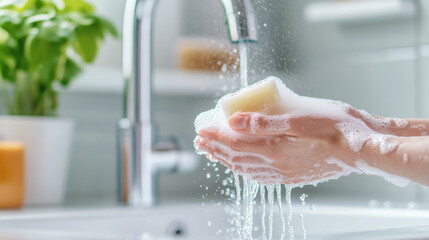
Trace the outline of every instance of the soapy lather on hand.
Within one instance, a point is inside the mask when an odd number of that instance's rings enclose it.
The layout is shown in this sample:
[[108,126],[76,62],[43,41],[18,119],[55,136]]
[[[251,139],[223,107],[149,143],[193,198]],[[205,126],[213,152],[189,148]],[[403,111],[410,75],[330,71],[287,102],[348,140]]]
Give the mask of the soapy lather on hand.
[[410,180],[429,186],[429,137],[425,136],[429,126],[429,119],[402,119],[378,117],[341,102],[300,96],[294,93],[275,77],[271,77],[263,81],[222,98],[214,109],[200,114],[195,123],[198,135],[195,142],[198,152],[206,155],[209,159],[221,162],[233,171],[247,176],[264,184],[284,183],[290,185],[298,185],[315,184],[352,173],[378,175],[398,185],[406,185]]

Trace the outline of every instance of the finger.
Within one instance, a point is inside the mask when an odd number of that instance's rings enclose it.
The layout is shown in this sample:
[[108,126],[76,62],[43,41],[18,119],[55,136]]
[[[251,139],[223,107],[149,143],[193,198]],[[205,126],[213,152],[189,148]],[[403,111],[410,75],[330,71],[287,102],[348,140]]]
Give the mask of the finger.
[[272,161],[261,155],[250,153],[236,152],[231,150],[229,151],[225,151],[223,146],[221,146],[217,143],[211,143],[205,139],[200,137],[196,140],[196,144],[198,149],[215,157],[230,162],[234,164],[245,165],[249,167],[258,167],[260,168],[267,167]]
[[234,152],[236,157],[242,156],[249,159],[243,159],[246,160],[251,160],[251,157],[257,157],[266,161],[267,162],[273,162],[269,159],[276,159],[280,157],[279,153],[279,149],[285,148],[296,145],[296,141],[295,137],[284,136],[280,137],[277,136],[259,137],[258,138],[254,137],[250,139],[244,139],[237,137],[231,136],[225,133],[219,132],[210,132],[206,130],[199,131],[200,136],[199,137],[211,142],[215,142],[226,151],[230,153],[230,157],[232,157]]
[[293,184],[308,185],[312,184],[315,182],[320,181],[320,179],[333,179],[337,178],[338,175],[337,172],[331,172],[327,173],[321,174],[316,174],[309,176],[303,176],[303,174],[296,175],[292,176],[289,176],[285,177],[283,183],[287,185]]
[[267,138],[246,138],[246,139],[235,136],[231,136],[230,134],[224,132],[205,129],[206,130],[200,130],[199,133],[200,138],[203,138],[211,142],[216,142],[220,144],[225,148],[229,148],[232,151],[246,153],[251,153],[262,154],[267,150],[263,148],[267,145],[266,142]]
[[232,172],[239,174],[246,174],[246,170],[248,170],[240,164],[231,163],[227,160],[215,156],[211,156],[210,154],[209,158],[218,161],[222,164],[229,168]]
[[212,155],[208,154],[206,154],[207,159],[209,159],[211,161],[217,161],[231,170],[233,170],[233,166],[227,161],[224,159],[218,158]]
[[211,155],[225,160],[229,160],[230,157],[227,151],[225,151],[221,148],[215,144],[210,143],[210,142],[203,138],[199,138],[198,140],[197,138],[196,144],[199,150],[200,150]]
[[271,167],[267,167],[267,166],[263,164],[257,165],[259,164],[252,164],[240,162],[231,162],[227,160],[208,154],[207,158],[221,162],[222,164],[226,166],[230,169],[235,173],[243,174],[248,175],[264,177],[270,177],[274,175],[278,175]]
[[237,113],[229,118],[229,126],[235,131],[246,134],[255,135],[281,135],[285,134],[293,136],[294,135],[290,128],[289,119],[288,115],[266,115],[258,113]]
[[232,157],[231,162],[235,163],[246,164],[249,166],[260,167],[270,167],[269,165],[272,161],[269,160],[264,157],[250,154],[245,154],[247,155],[236,156]]

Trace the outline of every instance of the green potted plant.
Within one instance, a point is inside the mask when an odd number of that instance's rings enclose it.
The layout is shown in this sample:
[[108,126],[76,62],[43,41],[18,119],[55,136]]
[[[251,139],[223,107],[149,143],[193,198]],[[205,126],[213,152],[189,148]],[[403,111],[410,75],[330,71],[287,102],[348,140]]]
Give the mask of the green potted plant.
[[81,71],[81,65],[94,61],[102,42],[108,34],[118,38],[117,30],[112,23],[96,14],[93,6],[84,0],[0,0],[0,84],[2,100],[8,115],[0,117],[0,139],[15,140],[24,142],[26,149],[26,195],[25,204],[49,204],[61,202],[63,198],[66,175],[73,125],[70,120],[57,117],[58,109],[58,93],[60,89],[68,86]]

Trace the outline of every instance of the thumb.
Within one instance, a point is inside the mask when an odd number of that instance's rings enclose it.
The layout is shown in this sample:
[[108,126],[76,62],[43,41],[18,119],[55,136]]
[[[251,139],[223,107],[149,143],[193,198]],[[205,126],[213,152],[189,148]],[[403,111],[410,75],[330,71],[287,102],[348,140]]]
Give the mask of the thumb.
[[268,115],[257,113],[237,113],[229,118],[229,126],[235,131],[240,132],[245,134],[260,135],[277,135],[284,134],[293,135],[290,131],[289,118],[285,115]]

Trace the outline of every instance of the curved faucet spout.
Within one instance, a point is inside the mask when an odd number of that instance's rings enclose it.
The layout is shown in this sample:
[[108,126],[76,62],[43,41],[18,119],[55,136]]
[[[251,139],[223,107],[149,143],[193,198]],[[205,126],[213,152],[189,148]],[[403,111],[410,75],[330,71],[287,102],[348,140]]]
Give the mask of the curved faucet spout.
[[[157,159],[158,154],[153,148],[151,102],[152,98],[152,36],[153,16],[157,0],[127,0],[125,8],[123,34],[123,73],[126,83],[125,93],[124,116],[119,125],[120,130],[119,153],[120,165],[119,169],[120,191],[121,200],[127,204],[136,205],[150,206],[156,203],[157,197],[156,178],[159,171],[164,170],[182,169],[178,165],[181,161],[177,156],[190,156],[185,154],[178,154],[162,155],[165,157],[169,156],[176,159],[169,161],[165,161],[161,165]],[[225,10],[231,42],[253,41],[257,40],[255,15],[250,0],[221,0]],[[171,152],[178,151],[174,147]]]

